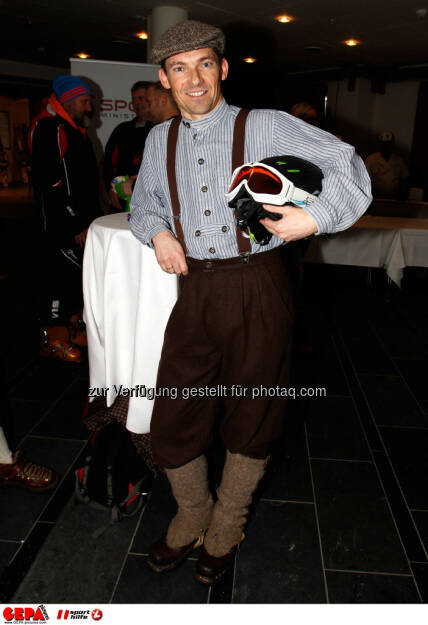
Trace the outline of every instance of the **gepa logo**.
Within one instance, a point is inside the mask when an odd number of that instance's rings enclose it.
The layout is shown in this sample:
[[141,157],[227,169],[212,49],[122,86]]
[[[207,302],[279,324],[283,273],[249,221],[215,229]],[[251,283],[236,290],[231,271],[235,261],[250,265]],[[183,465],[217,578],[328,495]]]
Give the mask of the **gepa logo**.
[[28,623],[39,622],[46,622],[49,618],[45,608],[41,605],[35,609],[30,607],[13,607],[7,607],[3,610],[3,614],[6,623],[12,622],[12,621],[21,623],[30,622]]

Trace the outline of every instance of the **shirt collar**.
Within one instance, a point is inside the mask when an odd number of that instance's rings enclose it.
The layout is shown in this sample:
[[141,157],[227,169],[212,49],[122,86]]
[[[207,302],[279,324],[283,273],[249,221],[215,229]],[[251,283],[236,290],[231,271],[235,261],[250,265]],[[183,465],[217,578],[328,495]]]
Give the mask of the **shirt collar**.
[[212,111],[200,119],[198,120],[191,120],[187,118],[183,117],[182,122],[186,127],[193,130],[200,131],[204,130],[213,125],[217,123],[223,119],[229,110],[229,106],[223,97],[219,105]]

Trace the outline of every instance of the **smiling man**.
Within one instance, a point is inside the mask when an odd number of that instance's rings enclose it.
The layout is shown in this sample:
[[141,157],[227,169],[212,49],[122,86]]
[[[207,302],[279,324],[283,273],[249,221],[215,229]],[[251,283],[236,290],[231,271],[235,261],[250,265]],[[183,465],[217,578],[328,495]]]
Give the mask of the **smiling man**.
[[[287,242],[314,234],[347,229],[366,209],[370,201],[370,184],[364,165],[351,146],[280,111],[253,110],[246,119],[237,107],[226,104],[220,88],[228,74],[228,62],[223,58],[224,36],[218,28],[188,19],[168,29],[152,50],[152,61],[162,65],[158,75],[164,87],[170,89],[183,118],[157,125],[150,133],[131,205],[131,230],[142,243],[153,247],[159,264],[164,271],[181,275],[180,295],[167,325],[156,385],[180,389],[178,399],[156,398],[151,425],[153,449],[157,462],[164,467],[179,508],[166,533],[152,547],[147,563],[157,572],[168,571],[183,562],[194,548],[203,543],[196,569],[196,579],[209,585],[218,581],[232,565],[241,540],[249,504],[265,468],[271,443],[280,436],[284,417],[284,400],[269,393],[252,400],[252,387],[287,387],[290,359],[292,312],[290,284],[277,248]],[[288,206],[267,208],[282,215],[280,221],[263,220],[264,225],[274,236],[265,247],[241,235],[225,197],[233,168],[246,162],[289,153],[317,164],[325,173],[322,194],[305,210]],[[220,434],[226,448],[226,459],[215,505],[208,487],[206,453],[211,443],[221,400]],[[216,388],[226,389],[219,397],[210,392]]]

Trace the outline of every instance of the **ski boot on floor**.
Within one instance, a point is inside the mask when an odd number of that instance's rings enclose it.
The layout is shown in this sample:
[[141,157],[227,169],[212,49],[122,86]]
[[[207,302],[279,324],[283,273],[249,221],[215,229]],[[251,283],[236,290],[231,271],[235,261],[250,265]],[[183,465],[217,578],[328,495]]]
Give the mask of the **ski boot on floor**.
[[73,344],[70,340],[69,331],[67,327],[63,326],[46,326],[41,329],[40,354],[41,356],[59,360],[66,362],[70,362],[81,363],[83,360],[83,354],[81,349]]

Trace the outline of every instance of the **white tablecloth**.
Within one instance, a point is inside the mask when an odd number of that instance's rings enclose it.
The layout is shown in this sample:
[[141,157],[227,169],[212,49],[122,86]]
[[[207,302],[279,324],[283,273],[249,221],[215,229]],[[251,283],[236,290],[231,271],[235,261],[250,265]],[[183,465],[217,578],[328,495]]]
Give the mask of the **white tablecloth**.
[[176,275],[169,275],[162,271],[158,265],[153,250],[141,244],[131,233],[126,214],[121,213],[98,218],[92,223],[88,231],[83,264],[84,315],[87,331],[91,389],[106,389],[107,406],[111,406],[117,395],[117,389],[122,385],[123,392],[134,389],[134,396],[130,396],[127,425],[128,430],[139,433],[148,432],[153,404],[153,400],[141,396],[143,387],[154,389],[165,327],[177,297],[178,282]]
[[415,227],[400,227],[411,225],[411,220],[402,220],[395,218],[365,216],[351,229],[326,238],[314,237],[305,256],[305,261],[332,264],[348,265],[379,268],[384,267],[388,275],[399,287],[403,274],[403,269],[407,266],[428,267],[428,228],[428,220],[413,220]]

